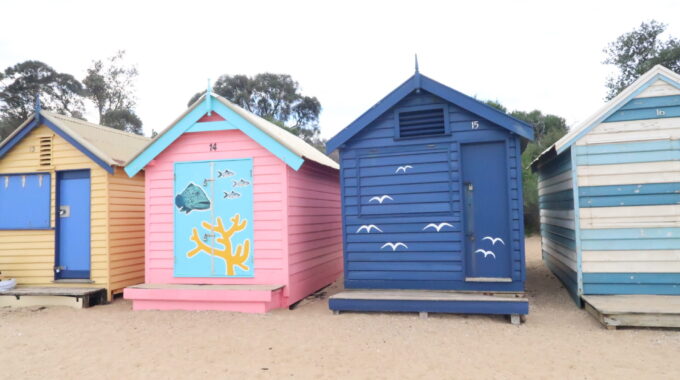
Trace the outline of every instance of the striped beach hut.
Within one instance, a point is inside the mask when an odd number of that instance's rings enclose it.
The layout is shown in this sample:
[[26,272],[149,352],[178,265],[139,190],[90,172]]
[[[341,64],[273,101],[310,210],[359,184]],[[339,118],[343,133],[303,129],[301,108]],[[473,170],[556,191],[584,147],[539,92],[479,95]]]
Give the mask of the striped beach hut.
[[127,286],[143,282],[144,214],[144,173],[129,178],[122,168],[132,156],[148,142],[148,138],[97,125],[37,108],[35,113],[31,116],[0,144],[0,270],[5,278],[15,278],[19,287],[0,296],[0,305],[51,304],[56,303],[83,307],[83,301],[104,288],[105,296],[109,301],[114,293],[120,293]]
[[646,314],[672,315],[680,312],[680,308],[669,308],[671,304],[677,304],[678,298],[658,298],[662,295],[680,295],[680,75],[660,66],[655,66],[591,116],[539,156],[532,166],[539,174],[539,195],[543,257],[546,264],[562,282],[579,306],[584,301],[587,308],[603,320],[609,319],[608,326],[654,324],[650,317],[642,322],[628,318],[634,312]]

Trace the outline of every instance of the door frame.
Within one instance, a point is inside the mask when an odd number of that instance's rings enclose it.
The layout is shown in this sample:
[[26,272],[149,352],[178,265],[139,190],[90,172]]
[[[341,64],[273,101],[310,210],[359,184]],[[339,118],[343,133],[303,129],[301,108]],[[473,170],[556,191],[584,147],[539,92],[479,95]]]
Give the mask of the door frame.
[[[488,279],[483,282],[511,282],[517,280],[514,275],[513,266],[513,259],[514,245],[512,237],[512,200],[510,188],[511,181],[510,172],[509,145],[509,139],[513,137],[505,137],[503,138],[479,139],[471,139],[458,142],[458,147],[460,167],[460,172],[459,191],[461,195],[461,224],[465,228],[467,220],[467,214],[465,210],[465,201],[464,196],[465,192],[464,179],[464,163],[462,149],[463,145],[481,144],[488,143],[503,143],[505,148],[505,161],[506,200],[508,207],[508,217],[506,221],[509,227],[509,246],[510,260],[509,264],[510,268],[510,277],[506,278],[499,277],[497,281],[492,278],[467,277],[467,265],[468,259],[467,254],[467,250],[469,243],[466,238],[465,231],[463,227],[462,263],[463,277],[465,282],[479,282],[479,280],[475,281],[475,279]],[[521,168],[518,167],[518,181],[522,182],[521,173]],[[523,194],[519,194],[520,198]]]
[[[54,240],[54,258],[53,275],[55,281],[72,280],[90,280],[92,272],[92,170],[88,168],[89,169],[79,169],[61,170],[55,171],[55,179],[54,183],[55,189],[55,195],[54,212],[55,217]],[[76,278],[63,278],[57,271],[60,261],[60,252],[59,245],[61,224],[59,214],[59,210],[61,197],[60,190],[60,180],[63,173],[69,173],[72,172],[88,172],[89,188],[90,213],[88,219],[90,229],[89,244],[89,269],[86,277]]]

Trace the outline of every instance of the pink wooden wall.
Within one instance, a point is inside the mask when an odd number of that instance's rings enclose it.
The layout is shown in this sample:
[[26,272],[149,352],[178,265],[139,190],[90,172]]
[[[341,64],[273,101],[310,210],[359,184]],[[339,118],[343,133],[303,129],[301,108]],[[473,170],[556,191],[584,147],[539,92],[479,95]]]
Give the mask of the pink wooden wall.
[[342,240],[341,201],[338,171],[307,160],[297,172],[288,167],[288,235],[290,251],[289,255],[290,301],[295,302],[339,278],[342,273]]
[[[238,129],[226,131],[186,133],[155,158],[153,163],[146,167],[146,265],[145,269],[146,283],[157,284],[265,284],[288,285],[285,220],[286,179],[287,165]],[[228,159],[253,158],[254,208],[254,254],[255,278],[173,278],[173,227],[174,199],[173,178],[175,162]],[[210,143],[217,143],[217,151],[209,152]]]

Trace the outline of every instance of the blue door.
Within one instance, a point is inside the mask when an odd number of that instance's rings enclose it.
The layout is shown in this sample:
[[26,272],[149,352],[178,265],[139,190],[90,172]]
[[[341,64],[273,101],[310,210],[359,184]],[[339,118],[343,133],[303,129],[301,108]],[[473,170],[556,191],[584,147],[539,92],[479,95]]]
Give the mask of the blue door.
[[461,151],[464,211],[466,281],[511,281],[511,239],[509,226],[507,157],[505,142],[462,144]]
[[89,170],[80,170],[76,171],[69,171],[57,172],[56,232],[56,256],[55,279],[89,279],[91,262],[90,253],[90,222],[91,218],[90,203],[90,197],[91,191]]
[[175,250],[174,275],[178,277],[254,277],[253,256],[253,194],[252,159],[233,160],[209,161],[175,163],[174,214],[175,228],[174,232]]

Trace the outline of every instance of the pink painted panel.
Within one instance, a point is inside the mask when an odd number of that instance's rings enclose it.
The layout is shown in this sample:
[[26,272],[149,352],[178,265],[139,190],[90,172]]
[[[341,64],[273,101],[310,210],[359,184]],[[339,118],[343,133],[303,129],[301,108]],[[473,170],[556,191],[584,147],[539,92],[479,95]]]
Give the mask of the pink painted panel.
[[[286,214],[285,201],[287,197],[286,179],[287,165],[239,130],[189,133],[183,135],[164,151],[156,157],[154,165],[146,168],[146,283],[205,284],[265,284],[288,285],[287,248],[285,233]],[[253,158],[254,222],[254,240],[253,247],[255,270],[255,278],[173,278],[174,248],[173,240],[174,190],[174,162],[233,159]],[[210,151],[209,146],[212,142],[217,144],[217,151]]]
[[307,160],[297,172],[288,167],[288,233],[289,255],[288,259],[290,288],[287,303],[291,304],[338,279],[342,273],[342,240],[341,201],[338,171]]

